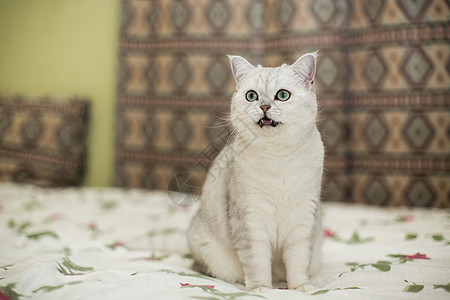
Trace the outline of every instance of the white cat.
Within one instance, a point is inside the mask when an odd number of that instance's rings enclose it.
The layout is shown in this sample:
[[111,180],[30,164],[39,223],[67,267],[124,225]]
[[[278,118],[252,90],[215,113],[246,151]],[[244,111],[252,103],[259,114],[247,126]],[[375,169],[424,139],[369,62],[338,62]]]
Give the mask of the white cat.
[[230,118],[235,131],[235,139],[225,147],[212,164],[203,187],[200,209],[192,221],[188,234],[188,241],[195,260],[194,265],[199,271],[230,282],[245,284],[248,291],[263,292],[284,283],[287,288],[305,291],[316,288],[311,284],[310,278],[319,268],[321,238],[320,193],[324,156],[323,144],[316,125],[317,105],[314,84],[316,65],[316,53],[307,53],[290,66],[285,65],[275,68],[255,67],[240,56],[229,56],[233,74],[237,84],[237,90],[232,98]]

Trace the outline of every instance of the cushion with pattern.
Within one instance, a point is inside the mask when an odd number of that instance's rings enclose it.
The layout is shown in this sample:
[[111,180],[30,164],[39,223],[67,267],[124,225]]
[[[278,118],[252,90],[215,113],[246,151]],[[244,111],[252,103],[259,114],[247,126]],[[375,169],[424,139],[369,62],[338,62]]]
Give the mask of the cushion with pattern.
[[8,181],[26,183],[31,183],[41,186],[68,186],[79,185],[82,180],[85,164],[85,155],[88,108],[88,101],[80,98],[35,97],[25,96],[10,96],[0,95],[0,181]]

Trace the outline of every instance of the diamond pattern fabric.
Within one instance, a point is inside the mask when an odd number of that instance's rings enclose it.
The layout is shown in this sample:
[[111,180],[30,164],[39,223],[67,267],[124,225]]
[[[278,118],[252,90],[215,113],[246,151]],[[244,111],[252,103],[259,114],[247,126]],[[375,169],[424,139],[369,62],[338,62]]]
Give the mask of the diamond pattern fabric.
[[[226,54],[242,55],[252,63],[273,66],[294,62],[302,53],[319,50],[316,80],[320,110],[319,126],[327,149],[323,194],[323,200],[358,202],[389,206],[393,205],[450,207],[450,156],[450,136],[450,107],[448,99],[450,88],[449,4],[444,0],[422,1],[399,0],[395,1],[374,0],[368,1],[345,0],[331,1],[258,0],[164,1],[123,0],[120,45],[120,77],[118,91],[118,127],[115,161],[115,184],[121,186],[165,189],[176,174],[191,174],[202,183],[208,165],[228,139],[229,129],[226,124],[230,98],[235,88]],[[0,120],[0,132],[7,121]]]

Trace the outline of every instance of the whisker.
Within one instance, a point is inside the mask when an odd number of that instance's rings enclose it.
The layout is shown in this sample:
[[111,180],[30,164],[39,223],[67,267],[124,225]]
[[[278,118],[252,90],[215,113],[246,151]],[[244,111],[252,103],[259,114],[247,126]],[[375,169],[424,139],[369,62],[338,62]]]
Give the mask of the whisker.
[[230,131],[228,139],[227,138],[226,144],[230,144],[234,139],[236,135],[237,131],[235,128],[231,128],[233,129]]
[[229,111],[219,112],[220,113],[226,116],[225,117],[225,118],[220,116],[215,112],[217,111],[210,111],[214,116],[216,118],[223,121],[226,121],[230,119],[230,113]]
[[231,125],[231,122],[225,122],[221,123],[212,125],[205,125],[202,127],[207,128],[218,128],[227,127]]

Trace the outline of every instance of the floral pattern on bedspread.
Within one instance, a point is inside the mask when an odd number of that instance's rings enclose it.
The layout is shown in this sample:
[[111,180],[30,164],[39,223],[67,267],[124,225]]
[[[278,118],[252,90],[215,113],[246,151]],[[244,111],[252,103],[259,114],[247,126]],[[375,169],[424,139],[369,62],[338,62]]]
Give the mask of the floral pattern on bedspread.
[[173,206],[165,193],[136,190],[89,188],[63,189],[47,189],[3,183],[0,188],[0,299],[247,299],[302,299],[306,297],[316,299],[377,299],[381,297],[404,299],[417,298],[449,299],[450,293],[450,210],[381,208],[330,203],[324,203],[324,237],[322,270],[312,279],[318,289],[306,294],[297,291],[277,289],[261,294],[245,292],[242,288],[191,270],[192,258],[188,250],[185,233],[196,207],[181,208]]

